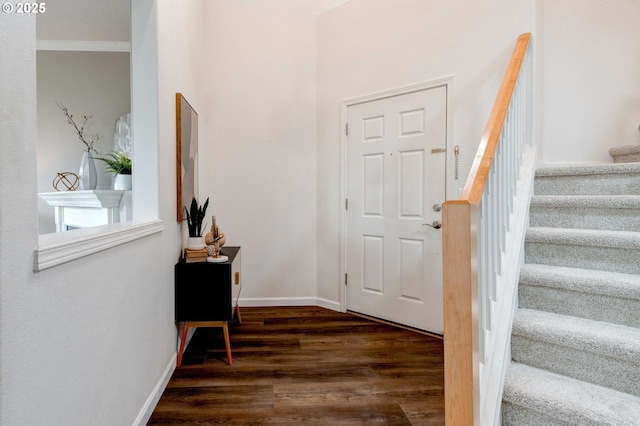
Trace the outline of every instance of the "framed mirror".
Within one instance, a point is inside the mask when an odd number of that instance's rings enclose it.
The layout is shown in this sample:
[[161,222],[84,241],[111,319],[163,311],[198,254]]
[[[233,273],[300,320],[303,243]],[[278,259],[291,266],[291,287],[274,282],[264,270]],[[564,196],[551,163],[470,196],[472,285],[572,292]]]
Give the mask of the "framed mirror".
[[184,203],[190,203],[192,199],[198,192],[198,116],[196,112],[181,93],[176,93],[176,137],[177,141],[176,154],[177,159],[176,163],[177,187],[177,221],[180,222],[184,219],[183,210]]

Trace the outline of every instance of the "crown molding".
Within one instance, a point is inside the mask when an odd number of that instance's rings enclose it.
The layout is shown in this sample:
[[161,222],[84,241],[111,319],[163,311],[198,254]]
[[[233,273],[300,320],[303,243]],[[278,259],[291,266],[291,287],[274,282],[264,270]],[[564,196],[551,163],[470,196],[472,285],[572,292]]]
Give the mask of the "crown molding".
[[49,51],[81,51],[104,52],[131,52],[131,42],[100,41],[90,41],[68,40],[36,40],[36,50]]

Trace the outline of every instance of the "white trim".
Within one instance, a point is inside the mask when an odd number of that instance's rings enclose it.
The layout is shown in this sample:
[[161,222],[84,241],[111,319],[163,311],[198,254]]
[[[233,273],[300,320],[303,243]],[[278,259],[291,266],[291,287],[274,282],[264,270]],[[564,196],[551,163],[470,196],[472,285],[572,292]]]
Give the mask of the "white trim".
[[242,307],[257,307],[292,306],[316,306],[316,297],[298,297],[300,298],[291,297],[273,298],[269,297],[267,298],[240,298],[238,303]]
[[141,426],[146,425],[149,420],[171,377],[176,368],[177,352],[174,352],[170,359],[168,364],[159,380],[151,393],[145,402],[133,424],[133,426]]
[[337,311],[340,311],[340,306],[339,302],[327,300],[327,299],[312,297],[291,297],[273,298],[270,297],[266,298],[240,298],[239,303],[240,307],[273,307],[296,306],[317,306]]
[[404,95],[437,87],[450,85],[454,78],[454,76],[448,76],[443,78],[415,84],[408,86],[370,94],[360,96],[348,99],[342,101],[342,105],[344,108],[355,105],[397,96]]
[[46,192],[38,193],[38,196],[45,201],[51,206],[103,208],[118,208],[125,190],[77,190],[75,191],[66,191]]
[[341,310],[341,306],[340,302],[336,301],[332,301],[327,299],[321,298],[317,298],[316,301],[316,305],[323,308],[339,312],[343,312]]
[[[459,191],[455,189],[457,188],[455,177],[455,157],[454,150],[455,146],[454,131],[454,77],[450,76],[446,85],[447,91],[446,99],[447,97],[447,125],[446,146],[445,183],[445,196],[446,200],[459,199]],[[463,181],[460,186],[461,190],[464,185],[464,179],[467,177],[458,175],[458,181]]]
[[339,129],[340,135],[339,135],[341,147],[340,172],[340,180],[341,184],[340,193],[340,208],[342,212],[340,216],[340,246],[339,250],[340,262],[340,273],[338,279],[340,306],[340,311],[344,313],[347,311],[346,299],[347,289],[346,275],[347,267],[347,210],[348,206],[346,205],[348,192],[347,180],[347,163],[348,159],[347,150],[348,137],[346,128],[348,121],[348,107],[352,105],[349,100],[343,100],[341,106],[341,117]]
[[340,208],[342,212],[340,216],[340,250],[339,254],[340,258],[340,273],[338,279],[340,306],[340,311],[344,313],[347,311],[346,299],[347,291],[347,281],[346,283],[347,271],[347,206],[345,205],[348,193],[347,178],[347,150],[348,136],[346,131],[346,127],[348,122],[348,107],[352,104],[347,100],[343,100],[341,107],[341,118],[339,130],[340,134],[341,151],[340,168],[341,193]]
[[91,41],[69,40],[36,40],[36,51],[79,51],[102,52],[131,52],[131,42],[101,41]]
[[341,104],[341,120],[339,129],[341,145],[341,164],[340,168],[342,213],[340,217],[340,238],[341,242],[340,249],[340,273],[338,281],[340,300],[340,312],[347,312],[346,287],[344,278],[347,271],[347,211],[344,207],[344,201],[347,197],[347,145],[348,137],[345,131],[348,120],[348,107],[364,103],[407,94],[444,86],[446,90],[447,114],[446,112],[447,124],[445,172],[445,196],[448,200],[457,198],[453,180],[454,176],[453,169],[454,162],[453,149],[454,144],[453,135],[453,94],[454,76],[447,76],[442,78],[403,87],[343,100]]
[[39,245],[34,251],[34,260],[33,271],[40,271],[92,254],[163,231],[165,226],[161,220],[153,220],[142,222],[127,222],[88,228],[60,233],[45,234],[39,236]]

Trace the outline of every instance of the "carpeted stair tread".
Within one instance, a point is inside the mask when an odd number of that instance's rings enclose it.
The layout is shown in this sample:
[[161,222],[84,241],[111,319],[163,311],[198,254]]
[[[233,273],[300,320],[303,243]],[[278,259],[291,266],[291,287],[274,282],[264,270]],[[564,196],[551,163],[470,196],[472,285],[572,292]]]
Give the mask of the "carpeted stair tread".
[[541,227],[533,227],[528,229],[526,236],[526,241],[533,243],[543,243],[561,245],[571,245],[615,248],[636,250],[640,249],[640,232],[602,230],[580,229]]
[[567,195],[571,196],[578,195],[640,195],[640,163],[622,163],[618,164],[605,164],[585,166],[559,167],[549,167],[536,170],[534,185],[534,191],[536,195]]
[[[637,426],[640,422],[640,398],[610,389],[552,373],[517,363],[512,363],[507,371],[504,388],[503,400],[507,406],[515,406],[524,407],[524,411],[539,413],[538,420],[534,416],[524,420],[518,418],[518,410],[505,409],[503,419],[503,425],[517,425],[526,424],[531,426],[557,424],[589,426]],[[548,420],[557,418],[557,422]]]
[[616,164],[606,163],[604,164],[573,166],[543,167],[536,170],[535,175],[536,178],[564,176],[582,176],[605,175],[625,174],[634,173],[640,173],[640,163],[620,163]]
[[621,209],[640,209],[640,195],[537,195],[532,197],[531,202],[531,207],[539,207],[560,208],[564,207],[585,208],[597,208],[606,209],[610,208]]
[[528,309],[518,309],[515,315],[511,343],[512,360],[520,363],[634,395],[640,396],[640,329],[621,325]]
[[632,274],[537,264],[524,264],[521,269],[518,291],[519,307],[589,319],[640,328],[640,275]]
[[564,228],[533,227],[528,229],[525,240],[525,263],[534,264],[540,264],[616,272],[632,274],[640,274],[640,232],[633,232],[609,230],[599,230]]
[[535,310],[521,308],[516,311],[512,333],[514,335],[526,336],[531,339],[568,347],[609,357],[618,359],[636,364],[640,370],[640,329],[631,327],[569,316]]
[[532,197],[530,207],[530,227],[544,227],[580,229],[614,230],[625,231],[640,231],[640,195],[544,195]]
[[[521,267],[520,280],[520,285],[530,285],[568,290],[578,292],[584,292],[615,297],[640,300],[640,275],[566,267],[535,264],[526,264]],[[637,315],[640,316],[640,310]]]

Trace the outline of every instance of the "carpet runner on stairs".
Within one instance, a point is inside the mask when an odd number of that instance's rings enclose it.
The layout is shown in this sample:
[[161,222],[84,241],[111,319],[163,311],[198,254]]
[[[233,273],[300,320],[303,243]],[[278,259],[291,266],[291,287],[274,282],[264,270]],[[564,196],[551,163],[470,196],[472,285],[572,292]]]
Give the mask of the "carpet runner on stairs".
[[640,163],[539,169],[536,173],[535,191],[530,210],[530,224],[525,243],[525,264],[521,271],[519,289],[519,306],[515,315],[511,340],[512,362],[506,374],[502,408],[502,425],[640,425]]

